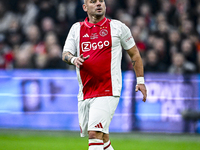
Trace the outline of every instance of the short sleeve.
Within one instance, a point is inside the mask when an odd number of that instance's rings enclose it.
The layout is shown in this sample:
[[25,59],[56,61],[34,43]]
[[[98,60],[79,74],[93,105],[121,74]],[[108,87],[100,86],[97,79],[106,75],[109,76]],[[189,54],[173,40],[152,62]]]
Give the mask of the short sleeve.
[[122,47],[126,50],[128,50],[134,46],[135,44],[135,42],[132,35],[130,30],[126,25],[122,23],[121,28],[121,33],[122,33],[120,38]]
[[76,31],[75,33],[77,27],[77,23],[73,25],[70,30],[67,37],[64,45],[63,52],[66,52],[67,51],[73,54],[74,56],[77,50],[76,49],[76,40],[75,35]]

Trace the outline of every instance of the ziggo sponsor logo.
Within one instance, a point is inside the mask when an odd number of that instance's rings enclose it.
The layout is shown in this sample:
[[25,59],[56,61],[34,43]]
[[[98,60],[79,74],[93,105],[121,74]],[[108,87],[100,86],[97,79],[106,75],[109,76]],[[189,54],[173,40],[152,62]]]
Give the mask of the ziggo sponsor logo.
[[99,41],[98,43],[94,42],[93,43],[89,42],[83,42],[81,45],[82,51],[84,52],[92,50],[96,50],[98,49],[96,48],[101,49],[105,46],[109,46],[110,44],[110,42],[108,41],[103,41],[105,42]]

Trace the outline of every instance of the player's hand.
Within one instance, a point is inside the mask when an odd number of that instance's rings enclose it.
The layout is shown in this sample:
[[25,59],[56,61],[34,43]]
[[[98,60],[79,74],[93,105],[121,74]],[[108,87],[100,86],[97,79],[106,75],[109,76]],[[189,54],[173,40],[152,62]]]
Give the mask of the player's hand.
[[74,60],[74,64],[77,68],[81,68],[79,67],[84,64],[82,63],[90,57],[90,55],[88,55],[85,57],[84,58],[82,53],[81,55]]
[[146,102],[147,94],[147,92],[145,84],[137,84],[136,87],[135,91],[137,92],[139,90],[142,92],[143,96],[143,102]]

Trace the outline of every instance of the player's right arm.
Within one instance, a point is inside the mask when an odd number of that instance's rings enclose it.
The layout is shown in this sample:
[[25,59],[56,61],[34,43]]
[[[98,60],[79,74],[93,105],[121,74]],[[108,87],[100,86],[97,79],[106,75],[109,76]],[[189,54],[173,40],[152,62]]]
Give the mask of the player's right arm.
[[83,57],[83,54],[77,57],[76,58],[75,53],[77,53],[77,44],[80,44],[76,42],[77,36],[78,36],[80,35],[76,32],[78,32],[80,28],[80,23],[75,23],[71,28],[68,35],[66,40],[65,43],[63,50],[62,56],[62,60],[67,63],[71,65],[73,64],[74,65],[78,68],[81,66],[79,65],[83,65],[83,62],[90,57],[89,55],[85,57]]
[[75,56],[70,53],[71,52],[65,51],[62,53],[62,60],[67,63],[71,65],[72,64],[71,61],[72,58],[75,57]]
[[85,57],[84,58],[82,53],[79,57],[76,57],[73,55],[68,51],[64,51],[62,55],[62,60],[67,63],[70,64],[74,64],[77,68],[81,67],[79,66],[84,64],[82,63],[90,57],[90,55],[88,55]]

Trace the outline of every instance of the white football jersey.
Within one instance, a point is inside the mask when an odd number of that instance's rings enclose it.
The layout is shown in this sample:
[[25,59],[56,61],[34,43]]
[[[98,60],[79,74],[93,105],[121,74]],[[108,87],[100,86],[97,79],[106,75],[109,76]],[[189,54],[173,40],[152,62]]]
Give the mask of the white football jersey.
[[79,22],[74,24],[71,29],[66,40],[63,51],[68,51],[74,55],[80,56],[82,53],[84,57],[90,55],[89,59],[86,60],[80,68],[80,69],[76,68],[77,75],[79,84],[79,89],[78,100],[82,100],[95,97],[106,96],[120,96],[122,85],[121,67],[122,51],[122,46],[126,50],[131,48],[136,44],[132,36],[130,29],[126,25],[121,22],[117,20],[112,20],[105,18],[99,22],[95,24],[89,23],[87,17],[84,22]]

